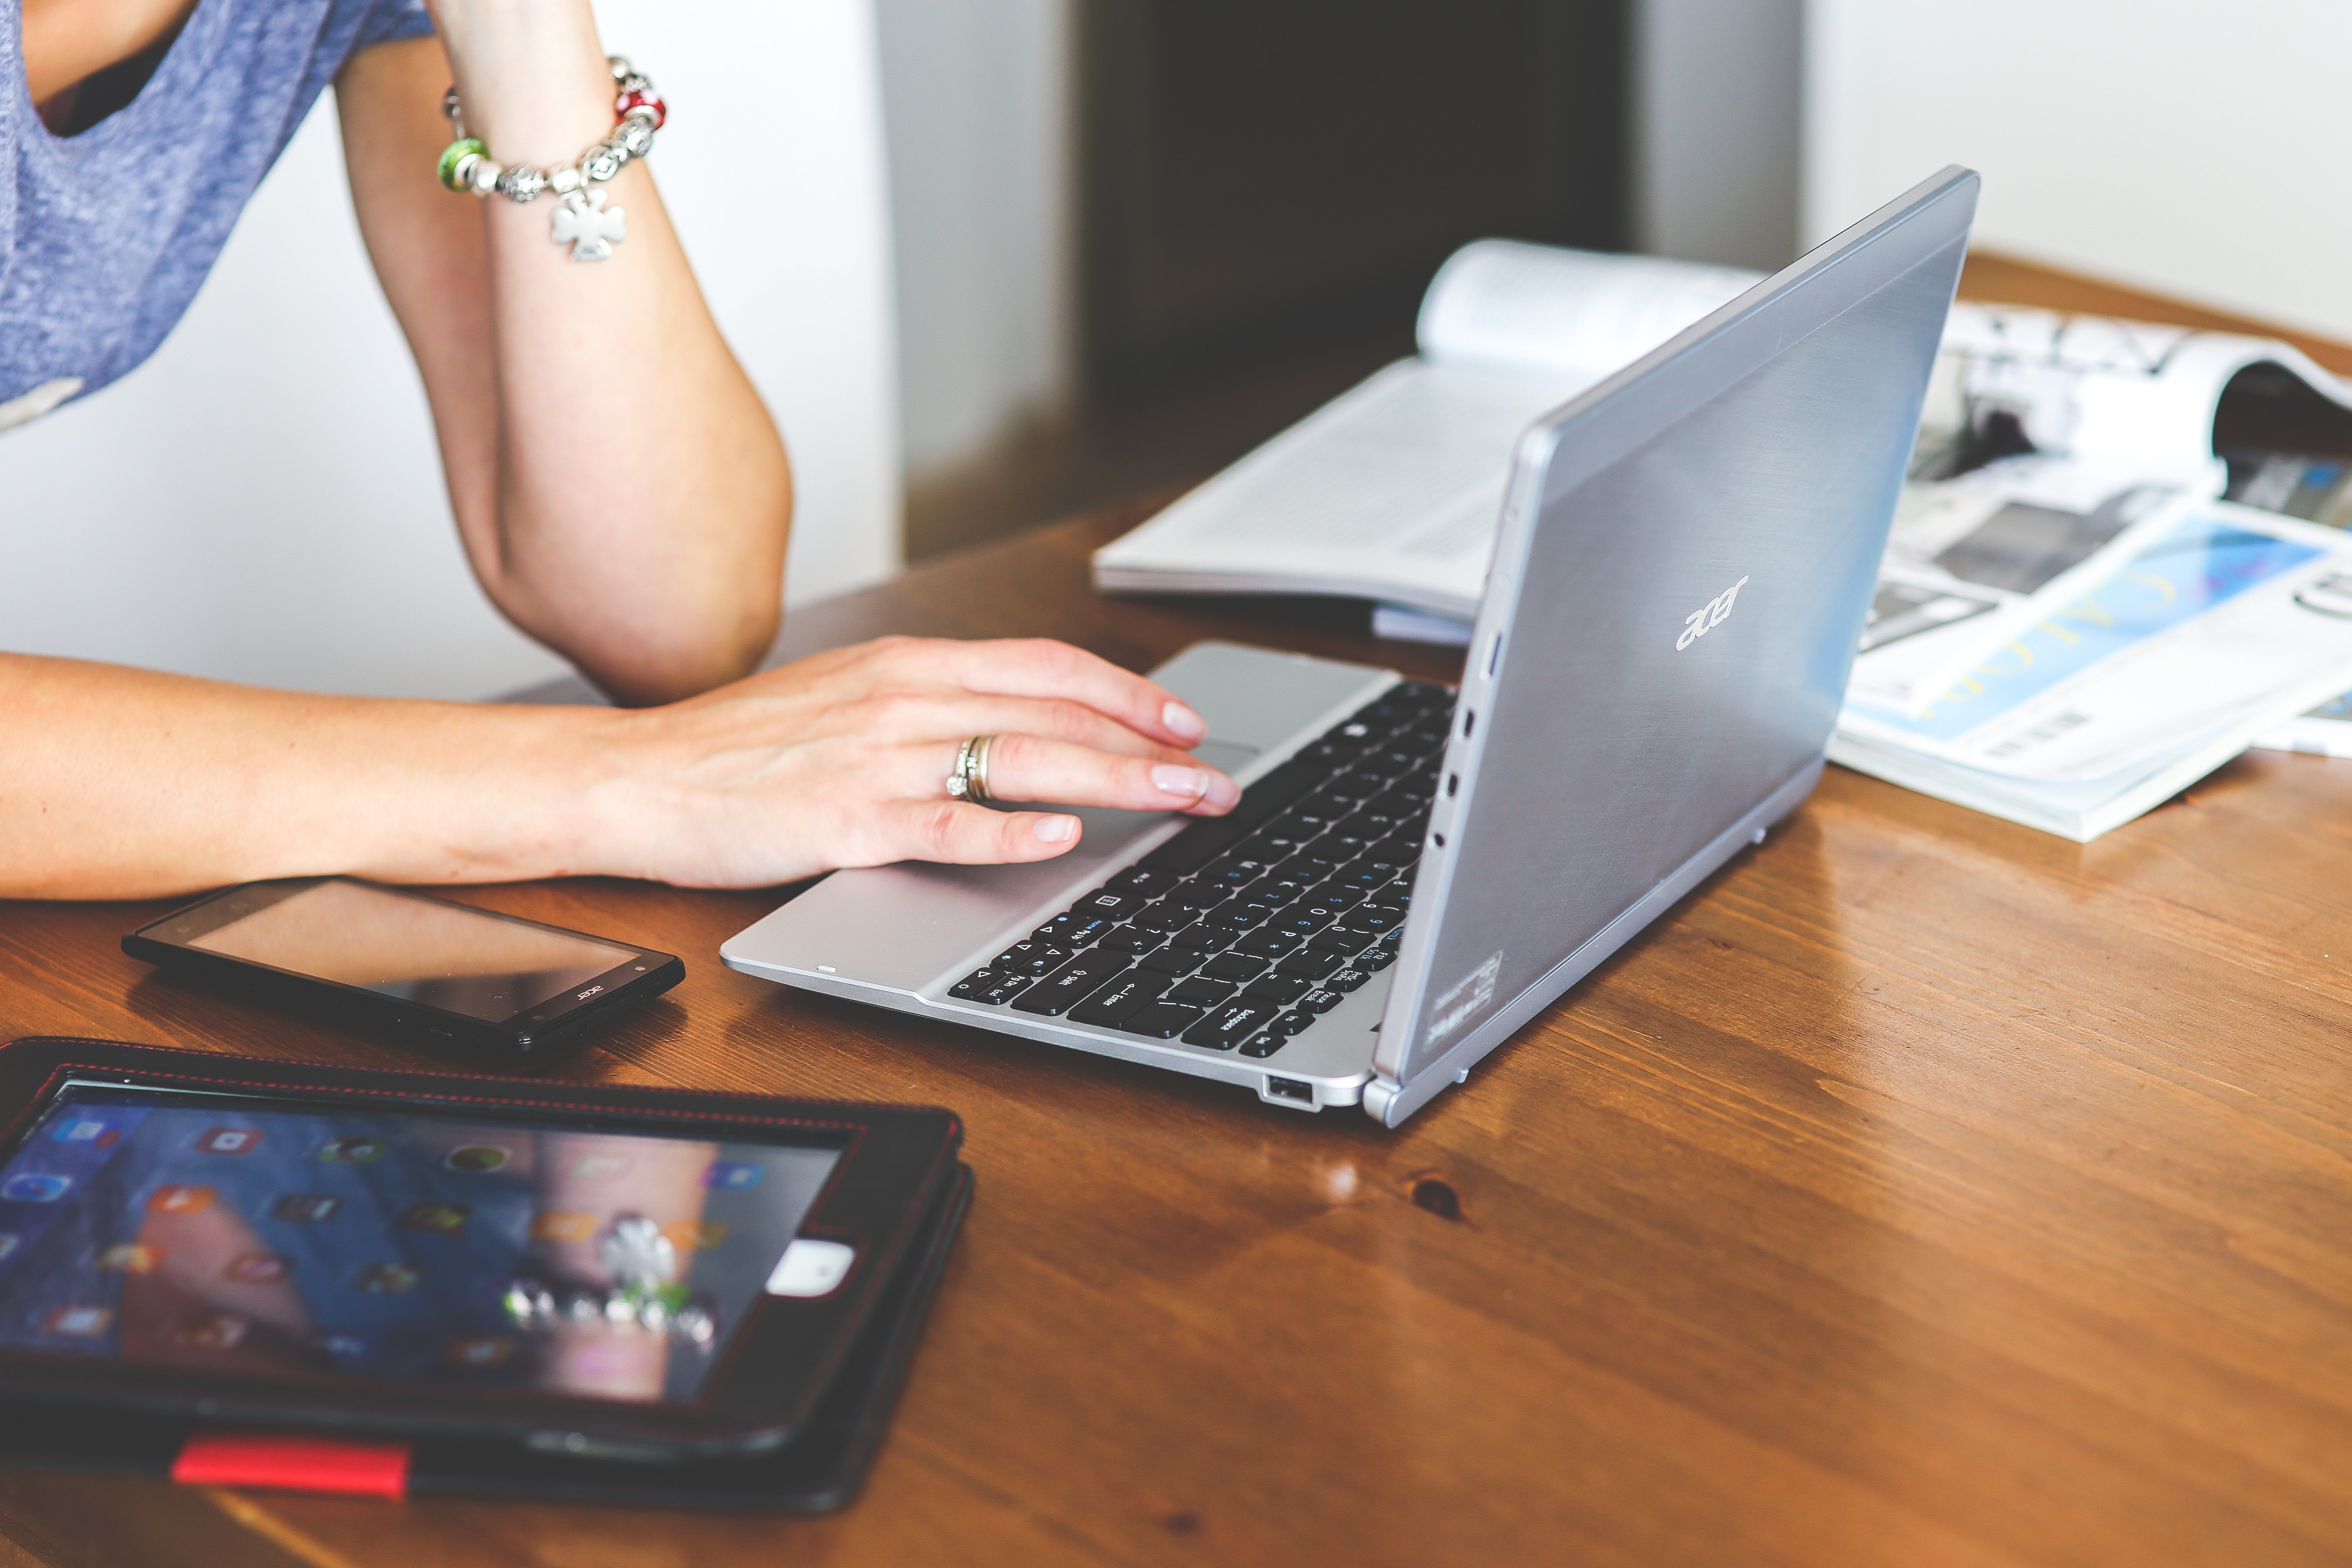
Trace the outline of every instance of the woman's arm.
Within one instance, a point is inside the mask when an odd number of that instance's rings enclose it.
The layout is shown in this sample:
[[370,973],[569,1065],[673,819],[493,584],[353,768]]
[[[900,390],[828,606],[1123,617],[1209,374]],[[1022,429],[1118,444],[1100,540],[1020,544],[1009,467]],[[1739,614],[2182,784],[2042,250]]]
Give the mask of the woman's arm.
[[633,163],[605,189],[625,212],[628,237],[604,263],[578,263],[549,237],[553,197],[522,205],[452,194],[438,184],[435,165],[452,132],[439,107],[455,71],[467,126],[503,164],[563,165],[613,131],[613,87],[584,0],[436,0],[436,37],[378,46],[353,58],[338,79],[338,105],[360,226],[390,302],[413,348],[433,410],[452,502],[472,566],[489,595],[519,626],[571,658],[620,701],[650,704],[702,691],[749,670],[774,637],[793,497],[784,450],[771,419],[712,321],[645,164]]
[[947,799],[942,784],[962,738],[996,733],[988,782],[1002,799],[1222,814],[1240,796],[1231,781],[1184,755],[1206,727],[1167,690],[1061,643],[887,639],[816,656],[678,704],[633,710],[366,700],[280,692],[76,661],[0,655],[0,897],[149,898],[265,878],[349,871],[394,881],[476,882],[604,872],[700,886],[770,886],[832,868],[914,858],[970,863],[1048,859],[1077,842],[1078,819],[1060,812],[1007,812]]

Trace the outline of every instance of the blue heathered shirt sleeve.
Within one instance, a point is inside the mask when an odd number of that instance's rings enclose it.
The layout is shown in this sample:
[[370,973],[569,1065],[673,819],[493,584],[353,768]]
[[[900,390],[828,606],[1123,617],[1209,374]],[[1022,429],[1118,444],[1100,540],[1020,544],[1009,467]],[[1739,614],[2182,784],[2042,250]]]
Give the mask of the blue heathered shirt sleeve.
[[404,40],[431,35],[435,29],[422,0],[377,0],[370,8],[354,38],[352,53],[381,43]]

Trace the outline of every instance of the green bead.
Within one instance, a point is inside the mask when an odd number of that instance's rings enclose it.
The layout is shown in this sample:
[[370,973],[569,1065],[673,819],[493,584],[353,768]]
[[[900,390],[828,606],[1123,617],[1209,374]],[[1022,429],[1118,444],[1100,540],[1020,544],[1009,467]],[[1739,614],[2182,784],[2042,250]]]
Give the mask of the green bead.
[[487,156],[487,145],[480,138],[467,137],[453,142],[441,154],[437,169],[437,177],[444,185],[453,191],[463,191],[466,187],[459,184],[456,177],[457,164],[468,154]]

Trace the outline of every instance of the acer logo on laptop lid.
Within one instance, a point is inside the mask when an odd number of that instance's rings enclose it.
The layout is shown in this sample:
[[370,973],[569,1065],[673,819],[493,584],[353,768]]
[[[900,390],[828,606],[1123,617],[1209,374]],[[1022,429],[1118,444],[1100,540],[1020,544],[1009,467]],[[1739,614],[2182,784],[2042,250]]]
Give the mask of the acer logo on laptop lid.
[[1685,650],[1694,642],[1727,618],[1733,609],[1738,592],[1750,579],[1744,574],[1739,580],[1702,607],[1686,617],[1684,628],[1675,646],[1677,651]]

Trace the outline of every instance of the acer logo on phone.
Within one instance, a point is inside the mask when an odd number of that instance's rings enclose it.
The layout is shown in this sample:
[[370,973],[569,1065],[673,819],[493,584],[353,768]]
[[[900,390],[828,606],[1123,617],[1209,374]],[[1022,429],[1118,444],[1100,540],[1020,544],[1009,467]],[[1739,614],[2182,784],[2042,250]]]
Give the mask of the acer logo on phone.
[[584,1000],[606,989],[603,984],[596,984],[576,994],[575,999]]
[[1675,644],[1676,650],[1680,652],[1727,619],[1731,613],[1739,591],[1750,579],[1744,575],[1738,581],[1687,617],[1683,630]]

